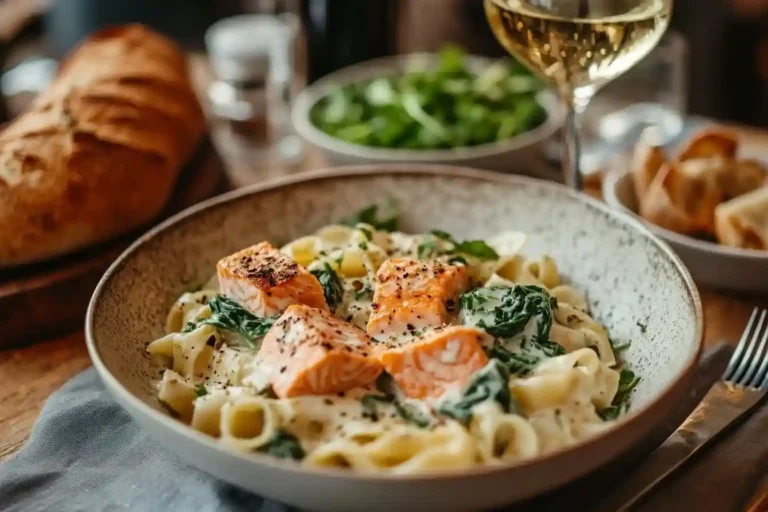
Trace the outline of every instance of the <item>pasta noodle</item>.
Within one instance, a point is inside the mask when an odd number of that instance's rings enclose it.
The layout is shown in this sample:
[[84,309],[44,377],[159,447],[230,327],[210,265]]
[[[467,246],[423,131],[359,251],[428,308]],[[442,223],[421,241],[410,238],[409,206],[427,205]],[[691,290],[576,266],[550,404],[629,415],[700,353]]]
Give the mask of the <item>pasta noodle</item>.
[[[531,259],[522,253],[528,235],[513,231],[488,240],[461,242],[442,232],[420,235],[384,231],[364,222],[354,226],[332,225],[273,250],[295,268],[284,275],[308,275],[305,286],[320,286],[328,306],[326,313],[312,308],[316,324],[284,320],[288,315],[263,318],[248,310],[236,293],[238,286],[221,287],[216,276],[201,290],[185,293],[171,306],[165,323],[166,335],[148,344],[147,350],[165,369],[158,384],[158,400],[182,421],[236,450],[297,459],[307,465],[376,473],[408,474],[527,460],[580,441],[609,427],[629,406],[625,399],[638,379],[621,365],[605,327],[591,316],[585,295],[568,283],[553,258],[545,254]],[[465,352],[477,365],[470,375],[429,396],[413,396],[393,365],[381,367],[379,379],[352,385],[340,392],[286,394],[275,385],[276,376],[293,371],[289,367],[306,356],[296,348],[311,342],[315,326],[331,320],[353,325],[329,327],[315,343],[332,348],[334,343],[345,343],[348,355],[360,349],[362,360],[340,355],[337,363],[351,373],[365,367],[383,350],[431,345],[425,341],[446,332],[471,332],[477,348],[460,350],[462,337],[448,340],[442,353],[418,355],[420,371],[440,373],[442,365],[453,365],[446,376],[460,373]],[[460,289],[423,315],[445,314],[441,323],[409,324],[385,339],[363,333],[388,300],[379,297],[389,277],[380,275],[389,259],[398,259],[403,280],[409,276],[408,267],[424,273],[429,292],[416,290],[409,306],[396,306],[391,315],[408,314],[418,323],[421,304],[444,293],[437,280],[465,274]],[[305,378],[302,390],[328,381],[334,375],[321,358],[311,364],[321,373]],[[294,286],[276,291],[282,310],[294,303]],[[276,347],[284,362],[271,365],[260,355]],[[405,300],[411,290],[397,286],[394,300]],[[279,280],[259,267],[264,281]],[[221,295],[222,288],[236,295]]]

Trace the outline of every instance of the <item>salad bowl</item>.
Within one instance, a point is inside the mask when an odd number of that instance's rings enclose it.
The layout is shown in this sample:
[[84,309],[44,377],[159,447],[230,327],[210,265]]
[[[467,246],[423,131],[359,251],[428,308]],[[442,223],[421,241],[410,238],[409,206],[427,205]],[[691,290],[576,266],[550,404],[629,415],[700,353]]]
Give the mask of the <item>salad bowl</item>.
[[[544,121],[531,129],[505,139],[473,146],[455,147],[447,149],[411,149],[396,147],[375,147],[349,142],[325,133],[312,120],[312,113],[317,104],[330,94],[352,84],[364,83],[377,78],[399,76],[413,69],[429,69],[435,66],[439,59],[437,54],[418,53],[407,55],[374,59],[342,69],[327,75],[303,90],[296,98],[291,113],[293,127],[306,143],[321,154],[330,165],[349,165],[395,163],[438,163],[529,175],[558,181],[559,176],[544,159],[545,144],[558,130],[562,124],[562,114],[555,95],[546,90],[539,92],[536,99],[545,112]],[[475,56],[466,56],[465,61],[468,69],[479,74],[494,64],[494,60]]]

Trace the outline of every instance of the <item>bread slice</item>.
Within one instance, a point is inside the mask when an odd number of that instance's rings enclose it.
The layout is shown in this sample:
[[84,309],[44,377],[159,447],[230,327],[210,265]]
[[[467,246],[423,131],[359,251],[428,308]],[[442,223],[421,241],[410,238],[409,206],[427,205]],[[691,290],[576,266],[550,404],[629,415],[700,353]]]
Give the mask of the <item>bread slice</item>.
[[160,212],[170,197],[181,167],[191,155],[204,131],[204,116],[189,79],[186,56],[173,42],[141,25],[127,25],[103,30],[92,35],[64,60],[54,81],[33,103],[30,109],[0,132],[0,267],[7,267],[56,257],[115,237],[151,222]]

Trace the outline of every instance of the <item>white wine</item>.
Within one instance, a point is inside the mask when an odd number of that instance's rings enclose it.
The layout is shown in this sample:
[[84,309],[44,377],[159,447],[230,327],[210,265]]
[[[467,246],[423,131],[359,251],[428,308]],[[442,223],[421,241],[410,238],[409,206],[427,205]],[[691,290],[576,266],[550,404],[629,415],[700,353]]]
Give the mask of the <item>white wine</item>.
[[[531,69],[556,85],[564,96],[588,101],[598,88],[628,70],[654,48],[669,24],[670,0],[553,0],[485,0],[486,14],[494,34],[506,50]],[[566,13],[563,7],[576,7],[576,12]],[[559,5],[561,10],[552,12],[551,4]],[[549,4],[548,9],[535,4]]]

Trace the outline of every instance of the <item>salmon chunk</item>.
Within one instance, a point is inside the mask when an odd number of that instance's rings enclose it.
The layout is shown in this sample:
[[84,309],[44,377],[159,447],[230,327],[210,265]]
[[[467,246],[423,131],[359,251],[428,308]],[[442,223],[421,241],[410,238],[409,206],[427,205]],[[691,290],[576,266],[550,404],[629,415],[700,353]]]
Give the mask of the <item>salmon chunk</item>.
[[322,288],[316,277],[267,242],[263,242],[257,245],[249,247],[222,259],[217,264],[217,272],[221,293],[236,300],[258,316],[267,317],[281,313],[291,304],[304,304],[315,308],[328,309]]
[[467,284],[466,271],[465,267],[448,265],[435,261],[423,261],[407,259],[391,259],[384,262],[377,272],[372,311],[367,327],[368,335],[379,338],[405,335],[409,332],[427,327],[436,327],[449,323],[449,309],[456,304],[457,297]]
[[270,384],[278,397],[285,398],[306,395],[323,395],[341,392],[373,382],[383,370],[381,364],[372,357],[373,342],[361,329],[333,317],[328,312],[302,305],[291,305],[270,329],[263,341],[257,357],[257,363],[266,370]]
[[486,333],[475,328],[459,326],[452,326],[436,329],[428,333],[412,339],[377,350],[376,357],[408,397],[420,399],[441,396],[450,388],[464,386],[473,374],[483,368],[488,362],[488,358],[483,349],[482,342]]

